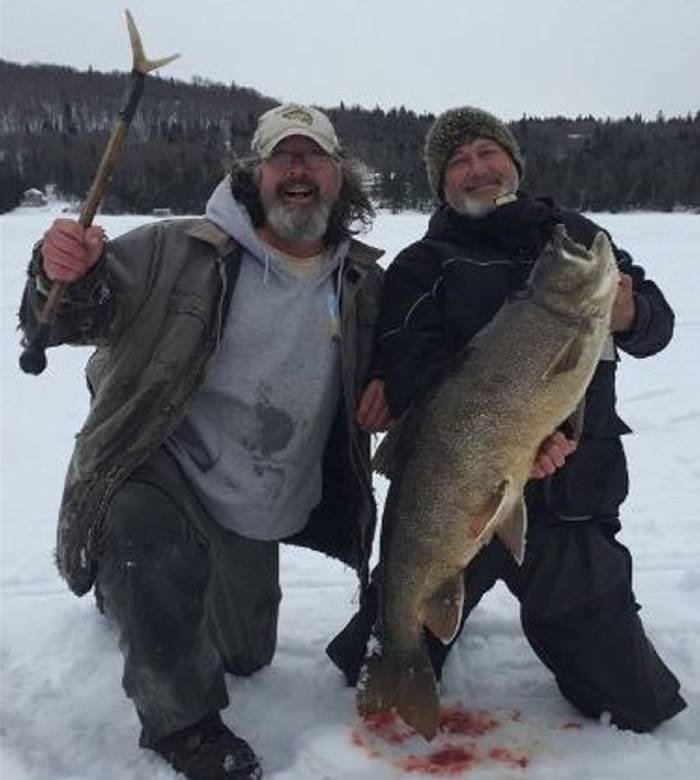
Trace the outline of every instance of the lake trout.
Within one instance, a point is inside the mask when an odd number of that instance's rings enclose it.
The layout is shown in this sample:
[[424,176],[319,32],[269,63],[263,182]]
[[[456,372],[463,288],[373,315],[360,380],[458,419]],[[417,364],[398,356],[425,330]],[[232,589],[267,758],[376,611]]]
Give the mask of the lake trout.
[[459,630],[464,598],[464,570],[482,547],[498,536],[520,564],[523,560],[527,518],[523,492],[540,444],[578,409],[610,333],[610,316],[620,277],[607,235],[599,231],[589,251],[569,238],[562,226],[556,227],[551,241],[536,260],[525,288],[506,302],[491,321],[461,351],[433,390],[416,402],[382,440],[374,459],[374,469],[392,479],[383,517],[379,588],[379,617],[358,684],[357,707],[362,717],[392,710],[429,741],[435,735],[440,715],[436,680],[424,639],[424,627],[447,645]]

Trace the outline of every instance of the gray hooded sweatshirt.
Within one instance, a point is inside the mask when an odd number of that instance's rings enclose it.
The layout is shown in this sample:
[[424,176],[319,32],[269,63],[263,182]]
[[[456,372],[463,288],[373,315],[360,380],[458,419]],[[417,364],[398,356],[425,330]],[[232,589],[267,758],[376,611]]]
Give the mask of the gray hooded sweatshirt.
[[321,496],[321,459],[339,400],[341,384],[340,348],[336,337],[339,305],[332,273],[342,265],[349,243],[341,244],[313,278],[300,280],[259,239],[245,209],[235,201],[227,178],[220,183],[207,204],[206,217],[223,229],[242,247],[241,264],[220,346],[203,384],[188,409],[187,414],[167,444],[212,517],[223,526],[251,539],[277,540],[301,530]]

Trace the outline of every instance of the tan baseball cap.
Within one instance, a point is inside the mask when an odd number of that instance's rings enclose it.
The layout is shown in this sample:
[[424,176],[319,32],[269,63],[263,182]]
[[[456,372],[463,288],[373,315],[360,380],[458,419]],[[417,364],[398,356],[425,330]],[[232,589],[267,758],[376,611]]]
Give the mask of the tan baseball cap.
[[284,104],[269,110],[259,117],[258,124],[251,142],[251,150],[264,159],[270,155],[276,145],[285,138],[294,135],[301,135],[312,139],[325,151],[331,155],[335,155],[339,151],[340,145],[334,129],[330,121],[325,114],[315,108],[297,104]]

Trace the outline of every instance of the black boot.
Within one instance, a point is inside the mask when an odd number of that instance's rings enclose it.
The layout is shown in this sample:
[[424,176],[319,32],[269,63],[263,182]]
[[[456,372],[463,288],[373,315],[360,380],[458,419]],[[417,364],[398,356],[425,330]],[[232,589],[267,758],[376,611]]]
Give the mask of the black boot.
[[158,753],[172,766],[190,780],[260,780],[262,776],[262,769],[254,752],[247,742],[235,735],[222,721],[218,712],[209,715],[195,724],[165,737],[154,744],[151,749]]
[[[358,679],[366,658],[368,643],[372,633],[377,616],[377,584],[372,582],[359,609],[340,633],[335,636],[326,648],[326,653],[334,664],[344,673],[347,684],[352,687],[357,685]],[[446,646],[426,630],[425,635],[429,656],[432,663],[437,681],[441,679],[442,670],[449,652],[455,640]]]
[[326,652],[330,659],[344,674],[348,685],[355,686],[366,657],[367,647],[377,616],[377,585],[373,582],[369,587],[360,605],[359,609],[342,631],[334,638],[326,648]]

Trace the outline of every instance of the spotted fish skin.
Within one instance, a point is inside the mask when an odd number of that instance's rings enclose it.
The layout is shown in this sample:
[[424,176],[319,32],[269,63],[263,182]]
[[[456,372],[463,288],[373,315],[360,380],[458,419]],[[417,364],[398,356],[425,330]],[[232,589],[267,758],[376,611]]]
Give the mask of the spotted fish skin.
[[392,709],[428,740],[436,734],[439,716],[437,685],[424,640],[424,627],[447,644],[458,632],[464,598],[463,569],[496,534],[520,563],[523,559],[527,518],[523,492],[540,443],[577,410],[610,335],[610,316],[620,277],[607,235],[599,231],[589,251],[569,238],[562,226],[557,226],[550,242],[535,263],[525,290],[504,304],[492,321],[473,338],[434,390],[411,408],[387,435],[375,455],[374,468],[392,479],[383,517],[379,619],[357,690],[357,710],[363,718]]

